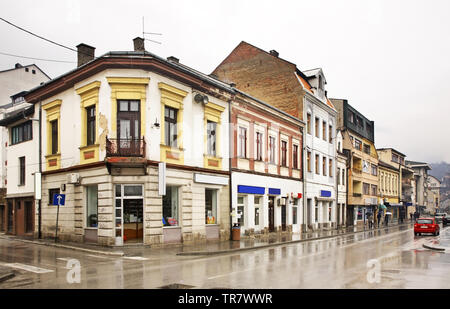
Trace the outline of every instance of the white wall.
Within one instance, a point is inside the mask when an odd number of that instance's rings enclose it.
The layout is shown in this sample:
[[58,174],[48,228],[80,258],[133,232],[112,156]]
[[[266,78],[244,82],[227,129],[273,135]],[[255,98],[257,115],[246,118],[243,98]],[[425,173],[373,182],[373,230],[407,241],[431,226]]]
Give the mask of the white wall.
[[[61,168],[69,167],[80,163],[81,123],[80,97],[74,90],[95,81],[101,81],[99,92],[99,113],[105,115],[108,120],[109,136],[116,136],[112,131],[111,114],[111,88],[107,81],[107,77],[141,77],[151,78],[146,89],[146,126],[144,134],[146,142],[146,153],[148,159],[158,161],[160,160],[161,129],[151,128],[156,118],[161,124],[161,95],[158,85],[160,81],[189,93],[183,100],[183,131],[184,165],[203,167],[204,142],[203,137],[204,128],[203,119],[203,105],[193,102],[192,88],[160,75],[142,70],[120,69],[108,69],[93,76],[77,84],[72,88],[45,100],[43,104],[51,102],[57,99],[62,100],[61,109],[60,139],[61,147]],[[229,134],[228,127],[228,103],[217,99],[208,94],[210,102],[226,108],[222,114],[220,156],[222,160],[222,170],[228,170],[228,161],[229,153],[228,138]],[[45,127],[47,125],[43,122],[43,162],[45,162],[46,143],[47,139]],[[100,151],[99,160],[103,161],[106,151]],[[43,110],[43,119],[46,120],[46,114]],[[99,127],[98,134],[103,132]]]
[[[269,225],[268,210],[268,188],[276,188],[281,190],[281,194],[276,196],[275,197],[274,227],[281,226],[281,208],[278,204],[277,199],[293,194],[296,198],[298,193],[303,193],[303,183],[300,181],[293,180],[274,177],[250,174],[248,173],[232,172],[232,212],[236,215],[238,194],[237,190],[239,185],[263,187],[265,188],[265,194],[262,196],[263,198],[262,208],[260,210],[260,224],[258,228],[254,226],[254,194],[241,194],[247,196],[245,211],[245,226],[241,228],[241,233],[244,233],[246,229],[255,229],[255,231],[260,231]],[[299,198],[298,202],[297,221],[297,225],[293,227],[293,232],[299,232],[302,221],[303,206],[303,200]],[[289,199],[286,210],[287,216],[286,225],[292,225],[292,199]],[[238,221],[236,216],[233,216],[232,221],[234,224]],[[248,220],[248,218],[252,218],[252,220]]]

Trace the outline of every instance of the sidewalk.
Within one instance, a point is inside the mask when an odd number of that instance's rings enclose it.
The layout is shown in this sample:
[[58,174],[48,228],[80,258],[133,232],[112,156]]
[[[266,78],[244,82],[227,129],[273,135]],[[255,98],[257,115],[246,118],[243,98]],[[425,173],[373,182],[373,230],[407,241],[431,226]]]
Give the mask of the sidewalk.
[[145,256],[164,257],[187,256],[213,255],[230,253],[289,244],[331,238],[339,236],[359,233],[371,231],[388,231],[398,227],[412,227],[413,225],[410,221],[403,224],[391,224],[387,227],[383,227],[371,229],[367,227],[351,227],[336,229],[323,230],[305,233],[287,234],[273,234],[263,235],[256,237],[243,237],[238,241],[227,240],[219,242],[217,241],[209,241],[199,244],[184,244],[164,245],[160,247],[152,247],[140,244],[125,245],[118,247],[110,247],[93,244],[63,242],[65,243],[55,243],[54,239],[36,240],[25,239],[16,236],[0,235],[0,239],[15,240],[30,243],[80,251],[95,254],[101,254],[120,257],[127,256]]

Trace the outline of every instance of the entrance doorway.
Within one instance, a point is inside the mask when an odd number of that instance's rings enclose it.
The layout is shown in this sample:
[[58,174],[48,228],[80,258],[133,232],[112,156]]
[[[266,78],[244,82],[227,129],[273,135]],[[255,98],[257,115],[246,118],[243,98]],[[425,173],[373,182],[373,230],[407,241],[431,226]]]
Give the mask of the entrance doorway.
[[124,236],[124,240],[128,242],[141,242],[143,238],[143,199],[125,199],[123,202],[123,222]]
[[123,241],[129,243],[139,243],[143,241],[143,185],[119,185],[115,185],[115,213],[116,233],[116,237],[122,237]]
[[269,196],[269,203],[268,207],[269,215],[269,232],[273,232],[274,230],[274,205],[275,197],[271,196]]
[[282,205],[281,208],[281,219],[282,231],[286,231],[286,205]]

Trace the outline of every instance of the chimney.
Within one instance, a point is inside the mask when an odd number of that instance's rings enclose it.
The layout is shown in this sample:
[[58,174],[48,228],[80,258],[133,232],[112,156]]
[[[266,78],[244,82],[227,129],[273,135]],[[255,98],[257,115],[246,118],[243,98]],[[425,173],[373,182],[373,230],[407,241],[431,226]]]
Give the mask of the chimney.
[[77,68],[87,63],[95,58],[95,47],[93,47],[83,43],[82,43],[77,46],[78,60]]
[[15,66],[16,70],[18,68],[24,67],[19,63],[16,63]]
[[179,63],[179,59],[173,56],[170,56],[166,59],[171,62]]
[[133,39],[134,47],[134,51],[139,52],[145,52],[144,38],[137,37]]
[[276,50],[272,50],[271,49],[270,54],[278,58],[279,54]]

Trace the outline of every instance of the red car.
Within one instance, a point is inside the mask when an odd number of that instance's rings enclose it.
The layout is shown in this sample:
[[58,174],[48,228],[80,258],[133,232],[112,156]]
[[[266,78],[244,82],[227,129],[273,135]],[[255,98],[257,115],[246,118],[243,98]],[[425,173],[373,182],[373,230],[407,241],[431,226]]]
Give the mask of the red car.
[[440,226],[439,225],[434,218],[420,218],[418,219],[417,219],[415,224],[414,227],[414,233],[416,236],[421,234],[424,233],[431,233],[436,236],[439,235],[440,230]]

